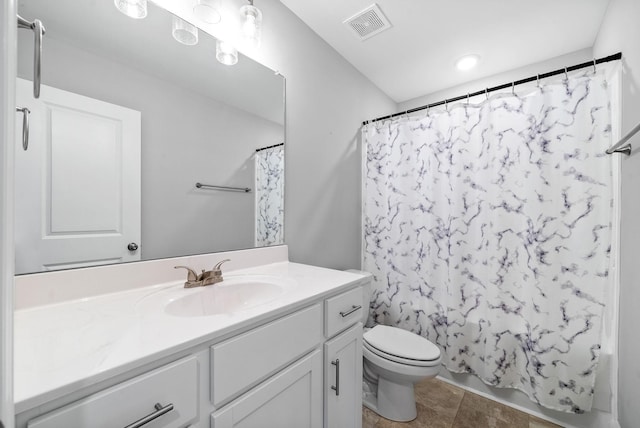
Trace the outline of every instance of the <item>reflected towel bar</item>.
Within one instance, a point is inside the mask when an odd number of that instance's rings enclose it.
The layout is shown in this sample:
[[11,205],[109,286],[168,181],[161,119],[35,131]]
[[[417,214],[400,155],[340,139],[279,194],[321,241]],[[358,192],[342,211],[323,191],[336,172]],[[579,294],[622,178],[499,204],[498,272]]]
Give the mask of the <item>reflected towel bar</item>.
[[630,156],[632,148],[630,144],[624,144],[632,137],[640,131],[640,123],[628,133],[619,141],[614,145],[605,151],[607,154],[618,153],[623,153]]
[[232,187],[226,186],[222,186],[203,184],[199,182],[195,184],[196,188],[204,188],[218,190],[226,191],[241,192],[247,193],[251,192],[251,188]]

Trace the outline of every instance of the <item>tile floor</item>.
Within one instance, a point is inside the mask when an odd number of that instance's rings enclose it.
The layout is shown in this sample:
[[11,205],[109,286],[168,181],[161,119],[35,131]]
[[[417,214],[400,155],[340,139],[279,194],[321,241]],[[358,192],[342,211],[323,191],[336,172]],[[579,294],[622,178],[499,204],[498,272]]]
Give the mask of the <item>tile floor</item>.
[[559,426],[457,387],[437,379],[430,379],[417,385],[415,390],[418,414],[416,420],[406,423],[399,423],[390,421],[379,416],[367,408],[363,408],[363,428],[550,428]]

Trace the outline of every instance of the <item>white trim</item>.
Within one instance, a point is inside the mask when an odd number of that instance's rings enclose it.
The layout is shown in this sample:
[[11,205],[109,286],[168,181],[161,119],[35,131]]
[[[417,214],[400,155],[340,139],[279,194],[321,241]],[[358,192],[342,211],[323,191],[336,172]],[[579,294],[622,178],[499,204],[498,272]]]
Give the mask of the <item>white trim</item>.
[[[610,375],[611,401],[610,407],[613,420],[612,428],[619,428],[618,403],[618,383],[619,328],[620,266],[621,244],[620,228],[621,222],[621,167],[622,154],[612,154],[612,161],[614,202],[612,220],[612,261],[611,266],[613,295],[611,303],[612,307],[611,314],[612,318],[611,339],[613,343],[613,347],[610,368]],[[622,127],[622,84],[623,76],[621,64],[616,63],[615,67],[612,67],[611,77],[607,76],[611,89],[612,128],[611,141],[619,141]]]
[[16,0],[8,0],[3,2],[0,12],[0,37],[2,44],[0,79],[0,118],[2,131],[0,154],[0,340],[0,398],[0,419],[6,428],[14,428],[13,381],[13,288],[14,266],[13,209],[13,163],[15,144],[14,132],[16,117],[15,93],[17,37]]

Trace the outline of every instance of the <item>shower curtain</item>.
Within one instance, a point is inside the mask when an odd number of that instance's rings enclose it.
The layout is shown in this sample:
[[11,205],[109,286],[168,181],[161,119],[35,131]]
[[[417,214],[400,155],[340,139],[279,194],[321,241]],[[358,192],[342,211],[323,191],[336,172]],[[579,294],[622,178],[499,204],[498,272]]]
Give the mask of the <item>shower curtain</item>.
[[255,247],[283,244],[284,212],[284,145],[263,149],[255,153],[255,186],[256,190],[255,209]]
[[493,386],[518,388],[542,406],[578,414],[591,409],[600,345],[605,293],[610,289],[613,216],[612,157],[604,153],[611,143],[610,95],[604,71],[589,71],[535,88],[528,95],[500,94],[478,104],[464,103],[417,117],[368,124],[362,131],[365,150],[363,268],[374,275],[370,323],[399,326],[428,338],[443,350],[443,364],[452,372],[472,373]]

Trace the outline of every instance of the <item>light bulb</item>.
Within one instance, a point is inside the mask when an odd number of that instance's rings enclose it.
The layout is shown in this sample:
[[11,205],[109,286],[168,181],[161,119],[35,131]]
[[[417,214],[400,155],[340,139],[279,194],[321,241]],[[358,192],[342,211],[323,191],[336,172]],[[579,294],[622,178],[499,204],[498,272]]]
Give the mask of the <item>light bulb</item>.
[[469,70],[475,67],[479,61],[479,59],[480,59],[478,55],[466,55],[456,61],[456,67],[458,70],[465,71]]
[[238,61],[238,53],[235,47],[229,43],[221,40],[217,40],[216,45],[216,59],[221,63],[225,65],[235,65]]
[[175,40],[183,44],[188,45],[194,45],[198,43],[198,29],[194,26],[174,15],[172,25],[172,34]]
[[252,45],[256,48],[260,46],[261,40],[262,12],[257,8],[251,4],[249,5],[245,5],[240,8],[240,13],[242,17],[242,29],[243,37]]
[[141,19],[147,17],[147,0],[114,0],[115,5],[119,11],[128,16],[135,19]]

